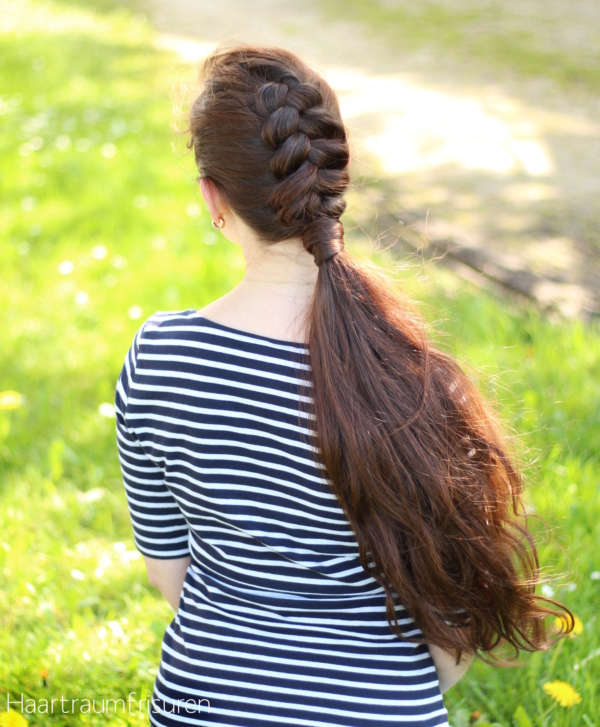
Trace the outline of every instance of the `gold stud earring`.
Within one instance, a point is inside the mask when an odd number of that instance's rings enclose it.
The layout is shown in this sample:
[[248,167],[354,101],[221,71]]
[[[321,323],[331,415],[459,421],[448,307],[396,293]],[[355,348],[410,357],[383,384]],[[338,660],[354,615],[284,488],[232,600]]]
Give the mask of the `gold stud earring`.
[[220,230],[224,227],[225,223],[224,217],[220,216],[218,222],[212,221],[212,224],[215,229]]

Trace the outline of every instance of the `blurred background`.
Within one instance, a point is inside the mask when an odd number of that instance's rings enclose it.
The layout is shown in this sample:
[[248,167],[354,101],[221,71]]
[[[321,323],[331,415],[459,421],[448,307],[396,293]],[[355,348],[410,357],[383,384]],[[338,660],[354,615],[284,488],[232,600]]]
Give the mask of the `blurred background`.
[[195,165],[185,146],[185,112],[196,91],[196,65],[220,42],[262,42],[286,46],[309,60],[336,88],[354,146],[353,185],[344,221],[349,249],[386,267],[419,306],[434,339],[468,366],[514,436],[528,488],[527,501],[547,582],[541,591],[566,603],[577,616],[576,633],[549,652],[522,656],[517,667],[501,670],[478,662],[446,698],[453,727],[495,725],[524,727],[600,725],[600,551],[600,6],[591,0],[440,0],[418,3],[399,0],[272,0],[168,1],[0,0],[0,713],[0,725],[146,724],[145,713],[21,713],[20,703],[6,715],[6,699],[110,699],[149,696],[156,672],[162,636],[173,612],[148,582],[133,542],[116,453],[113,403],[116,380],[136,330],[155,311],[202,307],[235,286],[245,271],[240,251],[213,230],[197,189]]

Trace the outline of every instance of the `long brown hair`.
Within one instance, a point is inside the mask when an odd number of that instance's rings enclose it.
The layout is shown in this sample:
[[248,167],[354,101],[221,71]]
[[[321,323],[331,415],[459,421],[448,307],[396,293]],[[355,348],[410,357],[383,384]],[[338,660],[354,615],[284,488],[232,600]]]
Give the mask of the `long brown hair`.
[[534,594],[539,580],[539,564],[522,505],[522,478],[479,392],[454,359],[429,344],[420,321],[384,276],[344,251],[342,216],[348,182],[349,146],[336,95],[324,80],[296,56],[280,48],[241,47],[218,50],[204,62],[202,77],[205,86],[190,110],[190,141],[201,176],[210,178],[235,212],[269,245],[298,236],[320,268],[308,319],[312,388],[318,447],[332,487],[356,535],[362,565],[386,590],[387,617],[393,631],[402,637],[394,606],[400,602],[415,620],[426,641],[446,649],[489,652],[504,643],[518,649],[537,650],[549,646],[544,620],[549,614],[563,615],[563,636],[574,628],[572,613],[558,603]]

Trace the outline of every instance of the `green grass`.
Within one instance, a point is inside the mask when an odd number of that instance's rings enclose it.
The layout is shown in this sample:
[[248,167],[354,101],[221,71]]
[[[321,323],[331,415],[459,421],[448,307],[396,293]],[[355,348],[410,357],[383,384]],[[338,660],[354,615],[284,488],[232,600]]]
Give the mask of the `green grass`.
[[[0,710],[10,699],[115,699],[135,692],[138,700],[150,692],[159,657],[161,636],[173,613],[147,582],[141,560],[136,560],[115,448],[114,421],[99,414],[99,405],[113,400],[116,379],[136,328],[152,312],[202,306],[234,286],[244,272],[239,250],[217,238],[200,206],[192,159],[173,150],[171,87],[181,72],[173,56],[153,50],[152,33],[121,10],[93,18],[89,10],[45,2],[22,2],[26,25],[1,35],[0,240],[0,391],[15,390],[26,398],[21,408],[0,412],[0,655]],[[530,485],[529,503],[550,524],[553,537],[539,548],[545,571],[565,574],[552,587],[584,621],[584,633],[547,653],[522,657],[523,667],[500,670],[478,663],[447,697],[454,727],[467,724],[473,711],[483,713],[476,723],[518,724],[573,726],[600,724],[600,703],[593,686],[600,681],[599,581],[590,578],[600,567],[597,545],[600,537],[600,329],[571,323],[556,323],[470,288],[439,268],[430,267],[425,278],[410,269],[398,273],[444,344],[478,372],[485,391],[500,405],[509,424],[519,433],[518,445]],[[32,725],[143,724],[140,714],[92,715],[70,711],[25,716]],[[558,707],[541,688],[555,678],[572,684],[583,698],[573,709]],[[375,257],[388,266],[391,259],[383,254]]]
[[518,28],[506,22],[510,12],[510,5],[482,3],[462,8],[436,2],[397,3],[380,0],[323,0],[322,6],[330,18],[358,21],[372,31],[380,41],[387,43],[391,53],[402,58],[402,53],[423,49],[433,50],[442,60],[447,53],[452,60],[462,60],[466,70],[470,67],[486,73],[515,74],[522,77],[534,77],[550,79],[564,87],[580,87],[589,91],[597,89],[600,82],[600,53],[587,51],[582,48],[558,48],[555,44],[540,42],[543,35],[534,22],[522,19]]

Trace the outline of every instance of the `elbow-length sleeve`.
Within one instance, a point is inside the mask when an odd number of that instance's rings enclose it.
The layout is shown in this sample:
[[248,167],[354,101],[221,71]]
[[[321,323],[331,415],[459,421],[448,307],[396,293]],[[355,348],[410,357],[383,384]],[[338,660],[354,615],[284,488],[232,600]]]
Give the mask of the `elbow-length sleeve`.
[[127,424],[127,407],[130,390],[135,386],[136,362],[144,325],[139,330],[127,355],[117,383],[115,401],[117,446],[126,497],[132,524],[135,544],[143,555],[158,559],[174,559],[189,555],[189,527],[173,495],[166,485],[163,469],[148,456],[134,431]]

